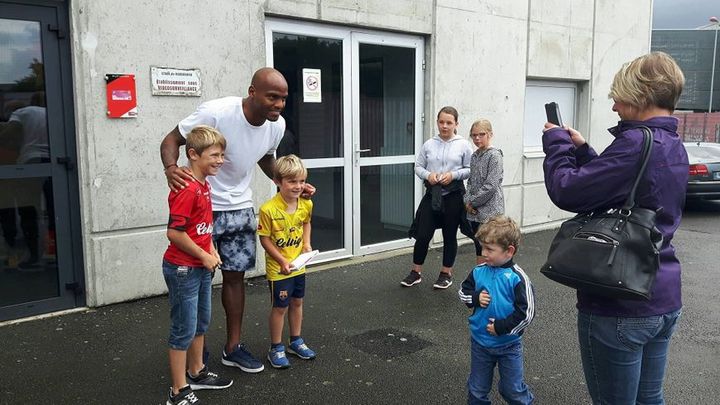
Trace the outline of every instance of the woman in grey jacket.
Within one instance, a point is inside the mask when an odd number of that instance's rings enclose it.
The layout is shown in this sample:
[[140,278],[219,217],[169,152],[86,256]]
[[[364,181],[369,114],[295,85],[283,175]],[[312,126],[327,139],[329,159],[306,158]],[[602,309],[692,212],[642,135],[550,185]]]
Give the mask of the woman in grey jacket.
[[401,281],[401,285],[409,287],[421,282],[421,270],[428,251],[429,244],[436,228],[442,228],[443,238],[443,252],[442,269],[433,287],[439,289],[447,289],[452,283],[452,271],[457,251],[457,231],[464,214],[463,202],[464,186],[463,181],[470,176],[470,159],[472,151],[466,139],[457,135],[458,115],[456,108],[445,106],[439,112],[437,118],[438,134],[424,143],[416,158],[415,172],[418,177],[423,180],[426,187],[426,193],[419,205],[409,235],[416,239],[413,254],[413,268],[406,278]]
[[482,255],[482,246],[474,235],[477,231],[479,226],[494,216],[504,214],[504,198],[502,188],[503,172],[503,151],[492,146],[493,131],[491,122],[485,118],[473,123],[470,130],[470,137],[477,149],[471,157],[470,170],[470,176],[467,183],[467,191],[463,199],[467,213],[467,218],[471,225],[478,265],[485,261]]

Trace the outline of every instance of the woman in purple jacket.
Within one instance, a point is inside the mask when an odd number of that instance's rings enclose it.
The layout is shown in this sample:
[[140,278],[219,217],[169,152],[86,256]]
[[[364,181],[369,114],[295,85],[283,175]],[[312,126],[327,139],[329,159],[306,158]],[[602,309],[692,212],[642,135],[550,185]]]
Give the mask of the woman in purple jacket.
[[594,404],[664,404],[662,387],[669,343],[681,310],[681,268],[671,242],[681,218],[688,177],[688,158],[677,129],[678,121],[671,115],[680,96],[684,82],[684,76],[674,60],[665,53],[653,52],[624,65],[614,78],[609,95],[614,101],[612,108],[621,118],[617,126],[609,129],[615,140],[599,155],[589,146],[579,132],[571,128],[561,128],[546,122],[543,136],[545,184],[550,198],[559,208],[574,212],[584,212],[621,206],[631,189],[641,156],[643,136],[640,126],[647,126],[652,130],[654,143],[648,167],[639,185],[636,200],[639,206],[657,210],[656,225],[664,237],[660,253],[660,265],[649,301],[632,301],[602,297],[585,290],[577,292],[578,334],[585,379]]

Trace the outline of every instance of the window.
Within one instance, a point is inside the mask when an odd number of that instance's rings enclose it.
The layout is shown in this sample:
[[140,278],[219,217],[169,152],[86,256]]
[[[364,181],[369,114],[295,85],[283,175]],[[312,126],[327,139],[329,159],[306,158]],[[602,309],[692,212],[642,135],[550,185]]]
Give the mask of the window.
[[542,142],[541,138],[543,125],[547,121],[545,111],[544,105],[549,102],[555,101],[559,104],[561,117],[564,125],[573,127],[577,126],[576,117],[577,95],[577,84],[569,82],[535,81],[528,81],[526,87],[525,102],[524,133],[523,144],[525,152],[537,152],[542,150]]

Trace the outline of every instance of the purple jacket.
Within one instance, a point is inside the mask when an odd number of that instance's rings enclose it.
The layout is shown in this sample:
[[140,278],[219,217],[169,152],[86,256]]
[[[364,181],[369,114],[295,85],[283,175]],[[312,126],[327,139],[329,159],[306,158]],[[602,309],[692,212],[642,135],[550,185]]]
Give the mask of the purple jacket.
[[664,314],[681,308],[681,267],[671,243],[674,233],[680,224],[688,178],[688,157],[677,131],[677,118],[669,117],[655,117],[646,121],[620,121],[616,127],[608,129],[615,139],[599,156],[588,144],[575,148],[570,139],[568,131],[561,128],[556,128],[546,131],[543,136],[545,186],[551,199],[559,208],[573,212],[583,212],[621,206],[632,188],[632,183],[639,167],[643,136],[639,126],[644,125],[652,129],[654,141],[651,157],[646,171],[638,187],[636,202],[641,207],[659,210],[656,220],[656,226],[663,235],[663,243],[660,252],[660,264],[650,301],[635,301],[603,298],[584,292],[577,292],[577,308],[582,311],[602,316],[640,317]]

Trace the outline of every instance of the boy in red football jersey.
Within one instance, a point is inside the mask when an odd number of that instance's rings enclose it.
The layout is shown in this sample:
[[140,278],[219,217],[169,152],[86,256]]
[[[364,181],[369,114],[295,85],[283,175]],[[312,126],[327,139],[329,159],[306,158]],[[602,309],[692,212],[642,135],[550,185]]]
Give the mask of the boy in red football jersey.
[[163,274],[168,288],[171,307],[171,323],[169,339],[169,357],[172,385],[167,405],[199,402],[193,390],[226,388],[233,384],[232,380],[223,378],[209,371],[203,360],[204,335],[208,329],[211,313],[211,284],[213,272],[221,263],[212,241],[213,216],[210,195],[210,186],[206,181],[206,176],[215,175],[223,163],[226,140],[217,130],[208,126],[197,126],[187,135],[186,154],[189,160],[189,167],[196,181],[189,182],[187,187],[176,192],[171,191],[168,198],[170,213],[167,234],[170,244],[164,255]]

